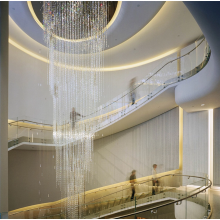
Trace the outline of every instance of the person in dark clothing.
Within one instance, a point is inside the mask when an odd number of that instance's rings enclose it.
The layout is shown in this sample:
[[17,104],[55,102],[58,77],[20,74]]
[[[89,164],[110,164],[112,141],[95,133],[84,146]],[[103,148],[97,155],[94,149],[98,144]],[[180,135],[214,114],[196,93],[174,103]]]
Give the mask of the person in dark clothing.
[[135,186],[134,186],[136,178],[136,170],[133,170],[130,177],[130,180],[132,192],[131,200],[135,199],[134,198],[135,190]]
[[153,164],[152,177],[153,175],[152,182],[152,195],[156,195],[155,187],[159,185],[159,182],[157,178],[157,174],[156,167],[157,169],[157,164]]
[[72,111],[71,113],[70,111],[70,119],[72,127],[73,130],[75,127],[75,125],[76,117],[79,116],[85,117],[75,111],[75,109],[73,106]]

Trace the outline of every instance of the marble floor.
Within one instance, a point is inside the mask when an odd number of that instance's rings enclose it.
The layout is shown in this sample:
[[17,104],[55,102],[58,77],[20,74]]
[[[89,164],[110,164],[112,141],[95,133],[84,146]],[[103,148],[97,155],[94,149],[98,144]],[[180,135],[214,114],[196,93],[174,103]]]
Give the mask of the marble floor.
[[209,200],[209,202],[211,206],[213,211],[212,214],[211,219],[220,219],[220,187],[212,187],[212,188],[208,190]]

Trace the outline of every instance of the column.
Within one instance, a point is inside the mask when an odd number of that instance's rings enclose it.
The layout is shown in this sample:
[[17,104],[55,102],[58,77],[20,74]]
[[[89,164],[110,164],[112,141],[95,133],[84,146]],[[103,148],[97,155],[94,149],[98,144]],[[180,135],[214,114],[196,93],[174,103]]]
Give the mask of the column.
[[0,218],[8,218],[8,2],[0,2],[0,214]]

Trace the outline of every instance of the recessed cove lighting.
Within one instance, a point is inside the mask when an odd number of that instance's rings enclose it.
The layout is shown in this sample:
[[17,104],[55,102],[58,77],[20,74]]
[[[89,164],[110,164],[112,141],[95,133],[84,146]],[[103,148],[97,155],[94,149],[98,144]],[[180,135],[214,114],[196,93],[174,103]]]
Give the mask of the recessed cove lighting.
[[204,106],[206,104],[201,104],[201,106]]

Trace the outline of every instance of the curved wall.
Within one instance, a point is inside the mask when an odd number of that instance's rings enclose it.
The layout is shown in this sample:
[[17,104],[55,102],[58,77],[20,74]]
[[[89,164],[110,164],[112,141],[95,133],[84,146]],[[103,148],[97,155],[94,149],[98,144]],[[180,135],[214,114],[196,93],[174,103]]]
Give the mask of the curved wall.
[[[175,100],[178,105],[188,112],[216,108],[220,106],[220,100],[219,96],[220,92],[220,61],[220,22],[219,18],[220,2],[184,2],[187,7],[190,11],[199,25],[206,38],[211,49],[211,57],[209,62],[205,68],[200,72],[194,76],[178,85],[175,90]],[[204,107],[200,105],[205,104]]]
[[22,118],[26,116],[34,120],[35,119],[46,120],[52,122],[52,105],[52,98],[49,92],[49,87],[47,83],[47,64],[32,57],[21,51],[15,47],[9,44],[9,115],[9,119],[16,119],[16,117]]
[[[30,119],[36,121],[42,120],[52,124],[53,114],[53,104],[52,97],[50,94],[47,79],[47,70],[48,66],[46,63],[32,57],[13,46],[14,45],[9,44],[9,119],[16,119],[18,116],[20,120],[26,116]],[[98,105],[103,104],[109,101],[113,98],[119,95],[129,88],[129,83],[132,78],[136,77],[137,81],[145,78],[148,74],[156,71],[168,61],[177,57],[177,53],[175,53],[164,58],[142,66],[125,70],[108,72],[104,72],[104,79],[103,94]],[[137,94],[137,99],[141,97],[141,94]]]
[[184,111],[183,114],[183,170],[183,174],[188,175],[193,175],[197,176],[206,177],[208,173],[208,166],[209,168],[208,162],[209,148],[208,150],[209,145],[208,130],[208,111],[203,111],[186,113],[188,112]]

